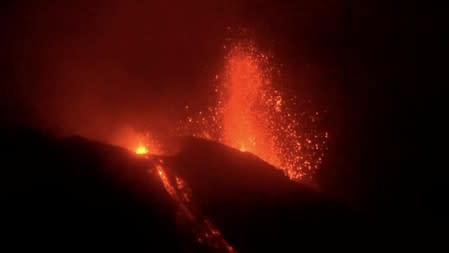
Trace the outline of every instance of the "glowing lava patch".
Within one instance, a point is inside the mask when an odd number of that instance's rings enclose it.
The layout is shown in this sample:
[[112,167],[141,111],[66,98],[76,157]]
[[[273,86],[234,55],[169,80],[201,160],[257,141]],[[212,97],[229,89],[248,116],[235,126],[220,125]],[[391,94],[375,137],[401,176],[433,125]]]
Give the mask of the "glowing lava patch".
[[149,153],[149,151],[147,147],[143,145],[138,145],[136,149],[135,148],[135,153],[139,155],[144,155]]

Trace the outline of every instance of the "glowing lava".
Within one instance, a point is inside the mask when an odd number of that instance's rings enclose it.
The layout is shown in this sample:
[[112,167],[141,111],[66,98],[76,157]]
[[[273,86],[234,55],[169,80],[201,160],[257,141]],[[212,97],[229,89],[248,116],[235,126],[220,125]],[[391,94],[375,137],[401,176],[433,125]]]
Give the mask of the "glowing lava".
[[135,148],[135,153],[139,155],[144,155],[149,153],[148,148],[141,144],[140,143],[136,149]]
[[221,107],[218,108],[222,118],[223,131],[221,136],[222,142],[237,149],[255,154],[272,164],[279,165],[280,161],[276,149],[275,136],[271,128],[270,115],[272,106],[269,100],[270,79],[266,77],[263,68],[263,63],[268,59],[263,55],[257,55],[250,46],[246,48],[238,46],[231,50],[227,62],[225,79],[223,84],[221,98]]
[[[297,102],[286,96],[274,85],[272,73],[277,69],[270,63],[270,58],[256,49],[253,43],[239,43],[231,48],[227,56],[223,76],[217,79],[219,83],[215,90],[217,97],[217,103],[204,112],[194,113],[187,111],[188,118],[179,125],[178,134],[185,135],[191,135],[216,141],[240,150],[252,153],[283,171],[291,179],[297,181],[312,177],[314,172],[321,163],[326,149],[328,135],[326,131],[321,131],[315,124],[321,115],[317,112],[312,113],[304,111],[300,112],[296,109],[292,110],[292,106]],[[175,202],[182,216],[191,226],[198,242],[223,251],[232,253],[236,251],[223,237],[219,230],[205,217],[196,209],[191,191],[186,182],[172,173],[161,158],[156,160],[156,156],[145,156],[152,160],[155,170],[150,170],[150,173],[156,173],[159,177],[165,190]],[[134,151],[140,155],[150,154],[152,155],[163,154],[161,147],[148,133],[144,135],[137,135],[126,139],[135,144],[137,139],[138,144]],[[186,105],[184,109],[189,110],[190,106]]]
[[192,195],[191,190],[185,181],[179,177],[175,176],[174,177],[169,175],[163,161],[164,160],[154,160],[156,171],[166,191],[175,202],[183,218],[192,226],[193,232],[196,236],[198,242],[209,246],[218,250],[218,252],[236,253],[237,252],[223,237],[221,233],[215,225],[206,218],[198,214],[195,210],[194,203],[192,203]]
[[[221,77],[217,76],[219,83],[215,90],[218,102],[204,113],[200,112],[195,116],[190,113],[188,119],[183,125],[187,125],[186,129],[181,129],[185,134],[217,141],[242,151],[252,153],[269,163],[283,170],[290,179],[295,180],[310,179],[322,161],[327,144],[328,134],[324,131],[320,131],[316,124],[319,120],[320,113],[316,112],[312,113],[304,111],[297,113],[297,108],[293,109],[297,102],[294,98],[286,97],[275,84],[272,76],[278,69],[270,62],[271,58],[259,51],[252,42],[240,42],[231,47],[226,58],[224,73]],[[187,111],[190,106],[185,106]]]
[[231,48],[227,58],[224,79],[219,86],[219,102],[217,108],[217,117],[221,119],[221,133],[219,141],[242,151],[251,152],[269,163],[283,170],[285,174],[293,180],[299,180],[312,175],[322,161],[326,144],[327,134],[319,131],[312,123],[316,121],[319,114],[305,115],[300,119],[289,106],[295,105],[295,101],[287,99],[275,86],[272,76],[276,69],[270,61],[270,57],[257,50],[253,43],[240,43]]
[[135,145],[134,152],[138,155],[158,155],[162,154],[161,147],[161,146],[157,140],[151,135],[149,133],[145,133],[145,134],[137,136],[135,142],[134,140]]

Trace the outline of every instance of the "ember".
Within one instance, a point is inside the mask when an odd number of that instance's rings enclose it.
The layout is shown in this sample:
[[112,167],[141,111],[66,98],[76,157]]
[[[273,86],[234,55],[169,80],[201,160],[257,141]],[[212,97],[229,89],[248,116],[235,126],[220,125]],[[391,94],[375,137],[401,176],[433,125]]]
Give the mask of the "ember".
[[[181,130],[185,134],[212,140],[225,144],[244,152],[250,152],[278,168],[282,169],[289,178],[296,181],[311,177],[321,163],[327,144],[328,133],[321,131],[313,124],[319,119],[319,112],[296,114],[292,107],[296,104],[295,99],[285,96],[274,81],[273,74],[277,69],[268,55],[260,52],[252,42],[237,43],[231,47],[226,58],[225,69],[223,77],[215,77],[220,81],[215,90],[217,97],[217,104],[210,107],[206,113],[199,112],[197,116],[189,115],[188,120],[182,123]],[[190,107],[186,106],[186,110]]]

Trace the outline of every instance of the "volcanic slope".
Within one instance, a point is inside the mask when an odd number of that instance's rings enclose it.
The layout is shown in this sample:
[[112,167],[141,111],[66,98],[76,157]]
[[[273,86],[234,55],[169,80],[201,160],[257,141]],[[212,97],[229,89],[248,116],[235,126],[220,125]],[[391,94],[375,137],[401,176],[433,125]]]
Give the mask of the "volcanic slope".
[[19,247],[32,246],[36,249],[52,251],[76,247],[83,249],[116,250],[155,252],[213,252],[222,251],[200,243],[190,227],[181,224],[177,204],[165,189],[154,167],[154,160],[163,161],[167,174],[184,179],[191,194],[191,208],[201,220],[207,219],[220,231],[225,240],[239,252],[254,252],[278,250],[282,247],[293,247],[302,244],[312,244],[313,239],[331,238],[338,234],[343,237],[342,233],[337,231],[354,223],[353,215],[341,205],[317,192],[291,181],[278,170],[251,154],[241,152],[217,143],[193,138],[182,138],[182,148],[174,156],[142,158],[124,149],[77,137],[58,139],[27,129],[9,129],[2,132],[3,147],[2,154],[2,229],[7,236],[5,240]]
[[362,219],[339,202],[330,198],[325,194],[290,180],[278,169],[272,166],[250,153],[239,151],[221,144],[205,140],[187,137],[181,140],[181,151],[174,156],[165,158],[167,166],[188,183],[192,192],[193,201],[204,216],[209,217],[220,230],[228,241],[243,252],[255,252],[278,251],[282,248],[295,248],[299,245],[316,247],[319,241],[338,240],[343,238],[343,245],[348,238],[355,238],[362,228],[367,229],[366,224],[362,227]]

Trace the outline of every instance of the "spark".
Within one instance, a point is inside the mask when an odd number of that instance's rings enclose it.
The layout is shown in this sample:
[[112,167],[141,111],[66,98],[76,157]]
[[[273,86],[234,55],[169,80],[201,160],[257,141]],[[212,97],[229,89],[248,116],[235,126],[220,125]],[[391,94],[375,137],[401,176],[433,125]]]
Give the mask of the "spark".
[[312,178],[314,172],[322,162],[327,145],[328,133],[320,130],[317,126],[321,113],[317,112],[306,113],[306,110],[296,113],[298,101],[296,97],[289,97],[282,93],[278,83],[272,75],[280,72],[269,55],[258,50],[253,42],[241,42],[230,47],[226,46],[227,53],[223,73],[215,76],[217,84],[213,93],[216,97],[216,104],[209,107],[206,113],[189,114],[185,123],[180,126],[181,135],[190,135],[219,142],[244,152],[249,152],[282,170],[291,180],[300,181],[306,177]]

